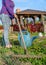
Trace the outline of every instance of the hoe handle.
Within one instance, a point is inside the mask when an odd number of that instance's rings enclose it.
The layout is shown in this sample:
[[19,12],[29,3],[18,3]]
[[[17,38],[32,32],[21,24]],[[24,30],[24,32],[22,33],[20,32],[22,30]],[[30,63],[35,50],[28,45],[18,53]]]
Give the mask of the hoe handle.
[[25,43],[23,36],[23,34],[21,28],[18,17],[17,19],[17,23],[19,27],[20,32],[22,41],[24,45],[24,52],[26,55],[26,49],[27,51]]

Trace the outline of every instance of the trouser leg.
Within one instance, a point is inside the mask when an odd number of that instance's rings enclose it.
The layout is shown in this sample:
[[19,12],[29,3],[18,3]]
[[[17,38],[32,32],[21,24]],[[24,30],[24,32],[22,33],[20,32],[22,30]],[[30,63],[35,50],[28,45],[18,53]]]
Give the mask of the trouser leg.
[[3,35],[5,43],[5,45],[6,45],[10,44],[8,35],[10,26],[10,21],[11,21],[9,17],[6,15],[2,15],[2,22],[4,30]]

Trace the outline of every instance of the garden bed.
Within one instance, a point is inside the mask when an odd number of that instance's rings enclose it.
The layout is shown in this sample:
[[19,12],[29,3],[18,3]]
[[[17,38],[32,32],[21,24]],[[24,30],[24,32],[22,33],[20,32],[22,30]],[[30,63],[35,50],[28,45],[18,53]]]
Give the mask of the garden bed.
[[[20,46],[18,40],[12,39],[9,40],[12,42],[13,47],[9,49],[5,48],[0,45],[0,64],[3,65],[46,65],[46,38],[42,38],[41,40],[39,39],[34,40],[32,44],[33,45],[27,48],[27,49],[29,56],[27,54],[27,58],[24,53],[24,49]],[[0,39],[0,43],[3,43],[1,41],[2,37],[1,35]],[[35,35],[36,35],[36,34],[35,33]],[[33,36],[33,35],[32,34],[32,36]],[[18,56],[17,57],[17,55],[18,55]],[[21,56],[21,57],[20,58],[20,56]],[[22,56],[23,56],[23,57],[22,58]],[[25,56],[25,57],[24,58],[24,56]]]

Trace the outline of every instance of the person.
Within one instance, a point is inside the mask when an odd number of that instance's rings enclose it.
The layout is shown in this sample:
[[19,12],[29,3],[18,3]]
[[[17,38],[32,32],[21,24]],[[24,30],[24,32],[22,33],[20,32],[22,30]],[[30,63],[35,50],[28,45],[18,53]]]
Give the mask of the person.
[[9,31],[10,23],[14,17],[17,18],[17,15],[14,14],[14,5],[15,7],[13,0],[2,0],[2,7],[0,13],[0,18],[2,22],[4,31],[3,34],[4,41],[5,43],[5,47],[7,48],[11,48],[12,46],[10,43],[9,38],[8,40],[8,35]]

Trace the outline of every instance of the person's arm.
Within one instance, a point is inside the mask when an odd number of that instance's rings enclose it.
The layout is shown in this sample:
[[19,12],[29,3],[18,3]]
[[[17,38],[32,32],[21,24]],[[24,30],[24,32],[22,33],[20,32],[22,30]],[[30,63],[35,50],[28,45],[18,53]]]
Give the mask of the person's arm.
[[5,5],[7,10],[10,14],[14,16],[14,10],[13,12],[12,8],[9,7],[10,3],[9,4],[9,0],[4,0]]

